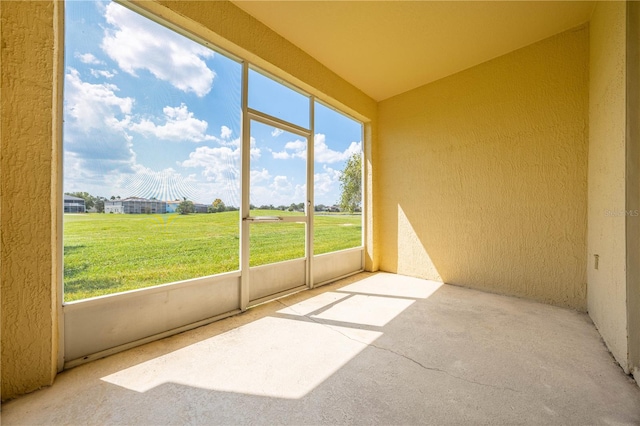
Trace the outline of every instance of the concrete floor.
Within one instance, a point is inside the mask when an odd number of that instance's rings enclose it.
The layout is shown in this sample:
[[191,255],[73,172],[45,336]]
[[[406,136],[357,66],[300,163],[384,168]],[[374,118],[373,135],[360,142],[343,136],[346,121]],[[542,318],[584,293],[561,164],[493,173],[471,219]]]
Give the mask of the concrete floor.
[[251,309],[246,313],[63,372],[52,386],[2,405],[2,424],[324,424],[640,424],[640,388],[615,364],[587,315],[538,303],[384,273],[364,274]]

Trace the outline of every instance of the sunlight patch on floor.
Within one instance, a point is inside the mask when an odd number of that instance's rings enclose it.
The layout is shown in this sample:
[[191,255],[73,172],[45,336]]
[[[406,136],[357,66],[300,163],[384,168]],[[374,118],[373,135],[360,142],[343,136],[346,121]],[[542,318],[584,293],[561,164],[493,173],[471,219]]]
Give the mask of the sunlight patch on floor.
[[416,278],[403,276],[395,276],[390,280],[386,274],[378,274],[341,288],[339,292],[364,293],[374,295],[378,295],[424,299],[428,298],[441,287],[443,283],[434,281],[424,280]]
[[366,325],[383,327],[390,321],[415,302],[415,300],[363,295],[355,295],[331,307],[325,311],[317,315],[311,317],[315,318]]
[[135,391],[144,392],[166,383],[172,383],[212,390],[295,399],[303,397],[339,369],[380,336],[381,332],[341,327],[330,327],[314,322],[267,317],[239,328],[102,378],[105,381]]
[[[405,277],[383,277],[373,276],[332,292],[326,292],[279,310],[276,314],[290,316],[285,318],[268,316],[227,332],[102,378],[106,382],[139,392],[145,392],[167,383],[171,383],[211,390],[292,399],[302,398],[336,372],[382,335],[382,328],[408,308],[419,298],[427,298],[439,288],[442,284]],[[380,327],[379,331],[364,328]]]

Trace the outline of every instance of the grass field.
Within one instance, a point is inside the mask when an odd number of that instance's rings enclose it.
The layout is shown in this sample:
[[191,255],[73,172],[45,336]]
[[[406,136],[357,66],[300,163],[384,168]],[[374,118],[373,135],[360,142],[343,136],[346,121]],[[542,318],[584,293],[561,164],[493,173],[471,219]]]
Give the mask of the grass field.
[[[231,271],[239,270],[239,240],[238,211],[225,213],[181,215],[176,214],[154,215],[64,214],[64,282],[65,302]],[[304,256],[304,224],[275,222],[252,224],[250,233],[251,267]],[[319,254],[359,246],[361,242],[361,217],[357,215],[319,215],[314,218],[314,253]],[[285,215],[289,212],[254,210],[251,215]]]

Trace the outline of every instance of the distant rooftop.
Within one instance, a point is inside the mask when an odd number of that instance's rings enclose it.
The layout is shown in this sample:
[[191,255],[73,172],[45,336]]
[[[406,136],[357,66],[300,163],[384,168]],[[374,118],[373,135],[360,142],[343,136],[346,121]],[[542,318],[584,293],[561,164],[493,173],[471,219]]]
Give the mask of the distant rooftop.
[[64,197],[64,201],[84,201],[84,199],[77,197],[65,194]]

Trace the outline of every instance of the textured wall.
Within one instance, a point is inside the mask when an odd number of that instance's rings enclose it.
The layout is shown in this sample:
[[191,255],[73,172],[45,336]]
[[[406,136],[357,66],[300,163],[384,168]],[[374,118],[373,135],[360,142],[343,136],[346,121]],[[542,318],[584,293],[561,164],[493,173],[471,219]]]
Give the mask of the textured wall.
[[2,379],[1,384],[2,400],[51,383],[55,375],[57,350],[55,311],[55,241],[52,208],[55,203],[52,195],[57,188],[52,183],[54,174],[53,143],[54,65],[56,7],[52,1],[10,2],[2,1],[0,5],[1,21],[1,57],[2,111],[0,209],[0,238],[2,331],[1,338]]
[[[599,2],[592,15],[590,53],[589,167],[588,258],[587,269],[589,290],[588,295],[589,313],[611,351],[623,368],[627,369],[627,349],[625,247],[625,136],[626,126],[625,83],[625,34],[626,6],[624,2]],[[594,257],[597,253],[599,257],[598,269],[594,269]]]
[[379,147],[377,161],[379,183],[380,269],[472,287],[487,291],[526,297],[560,306],[586,310],[586,282],[585,271],[587,194],[588,28],[584,26],[555,36],[457,74],[379,103]]
[[[640,216],[626,216],[627,248],[627,282],[628,366],[636,381],[640,386]],[[626,70],[627,80],[627,117],[640,117],[640,2],[627,2],[627,66]],[[626,173],[626,194],[627,210],[640,212],[640,120],[630,118],[627,122]]]

